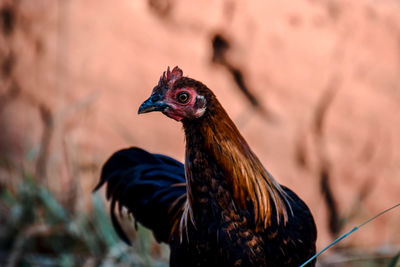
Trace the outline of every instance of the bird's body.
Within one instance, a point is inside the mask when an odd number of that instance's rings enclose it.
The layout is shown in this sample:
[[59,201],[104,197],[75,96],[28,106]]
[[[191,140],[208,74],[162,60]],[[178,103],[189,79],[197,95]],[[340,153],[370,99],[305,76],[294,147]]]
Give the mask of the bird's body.
[[162,77],[159,84],[153,89],[153,95],[139,108],[139,113],[154,111],[161,111],[168,116],[183,123],[186,140],[185,166],[165,156],[151,154],[137,148],[128,149],[115,153],[104,166],[99,187],[107,181],[107,196],[113,200],[111,205],[113,222],[121,236],[126,239],[115,218],[114,209],[117,202],[128,209],[139,222],[152,229],[157,239],[169,243],[171,249],[170,266],[299,266],[315,253],[316,227],[310,211],[302,200],[288,188],[279,185],[263,166],[211,91],[203,84],[190,78],[182,77],[182,72],[176,68]]

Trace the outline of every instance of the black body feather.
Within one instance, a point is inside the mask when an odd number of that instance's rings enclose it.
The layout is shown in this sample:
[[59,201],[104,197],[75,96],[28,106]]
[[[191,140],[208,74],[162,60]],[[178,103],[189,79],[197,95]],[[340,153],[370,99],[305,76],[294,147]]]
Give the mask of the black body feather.
[[155,238],[159,241],[168,242],[174,216],[178,216],[181,207],[186,199],[186,189],[184,169],[183,164],[167,156],[155,154],[151,154],[139,148],[127,148],[119,151],[113,154],[104,165],[101,174],[101,178],[99,183],[94,190],[98,190],[101,186],[107,183],[106,197],[111,201],[110,211],[113,225],[120,238],[129,244],[131,243],[119,224],[116,214],[116,205],[118,204],[119,212],[122,207],[126,207],[136,220],[153,231]]
[[[206,209],[205,213],[210,213],[200,218],[195,218],[199,223],[195,226],[190,222],[181,236],[179,227],[173,227],[180,223],[186,199],[186,186],[185,173],[183,164],[169,157],[157,154],[152,154],[138,148],[131,148],[121,150],[112,155],[103,167],[100,181],[95,190],[99,189],[102,185],[107,184],[106,197],[111,200],[110,212],[113,224],[121,239],[130,244],[129,240],[119,224],[117,217],[117,207],[126,207],[136,220],[153,231],[155,238],[161,242],[169,243],[171,248],[171,266],[236,266],[297,266],[303,262],[315,252],[316,229],[311,213],[303,201],[290,189],[283,187],[284,191],[288,194],[293,213],[286,224],[278,224],[276,216],[271,221],[271,225],[262,232],[254,233],[255,223],[252,219],[254,215],[251,211],[239,212],[236,219],[222,217],[221,207],[211,199],[209,205],[213,210]],[[207,166],[198,165],[201,169]],[[241,224],[245,220],[245,225]]]

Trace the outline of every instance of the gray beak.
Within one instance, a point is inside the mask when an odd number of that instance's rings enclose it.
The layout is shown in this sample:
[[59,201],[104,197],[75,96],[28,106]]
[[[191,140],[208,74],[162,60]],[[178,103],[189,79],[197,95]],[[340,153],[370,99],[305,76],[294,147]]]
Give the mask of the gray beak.
[[160,100],[161,98],[161,96],[157,94],[158,95],[153,95],[142,103],[140,107],[139,106],[138,114],[141,114],[156,111],[163,111],[170,106],[164,102]]

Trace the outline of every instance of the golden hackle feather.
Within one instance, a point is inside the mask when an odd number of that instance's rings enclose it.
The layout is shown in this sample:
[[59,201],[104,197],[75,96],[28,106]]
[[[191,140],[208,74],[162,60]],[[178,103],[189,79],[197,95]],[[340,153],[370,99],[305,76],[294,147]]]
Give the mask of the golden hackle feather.
[[[207,121],[197,134],[201,134],[205,139],[205,145],[210,154],[217,162],[224,174],[231,187],[233,198],[233,202],[238,208],[247,209],[247,202],[249,201],[253,204],[255,220],[259,229],[267,227],[271,223],[272,211],[274,206],[276,210],[276,217],[279,224],[281,217],[286,224],[288,217],[288,213],[291,209],[287,195],[280,186],[264,167],[256,155],[252,152],[247,143],[225,111],[213,94],[211,92],[212,100],[212,105],[208,107],[209,111],[206,119]],[[191,193],[191,182],[188,162],[186,162],[187,190],[188,197],[184,209],[182,218],[180,222],[180,228],[181,236],[189,220],[195,225],[192,214],[191,205],[192,198]]]
[[290,211],[290,206],[287,200],[287,195],[273,177],[266,170],[258,158],[252,151],[245,140],[220,104],[215,100],[214,107],[214,115],[210,117],[209,125],[206,129],[206,138],[209,142],[210,149],[226,175],[226,179],[230,179],[232,185],[234,200],[240,207],[246,209],[246,202],[248,199],[253,203],[255,216],[255,221],[260,223],[260,226],[266,227],[271,221],[272,204],[276,208],[278,224],[281,217],[287,222],[288,218],[288,208]]

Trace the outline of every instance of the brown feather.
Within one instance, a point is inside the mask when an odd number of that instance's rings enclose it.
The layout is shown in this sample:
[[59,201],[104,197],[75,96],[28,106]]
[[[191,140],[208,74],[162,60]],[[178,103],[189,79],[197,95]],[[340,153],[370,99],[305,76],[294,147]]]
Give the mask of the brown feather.
[[[234,204],[242,209],[248,209],[247,204],[249,200],[254,208],[255,221],[256,221],[259,229],[263,229],[271,223],[272,211],[274,205],[276,208],[277,221],[282,217],[285,224],[288,219],[288,211],[291,211],[287,195],[282,188],[266,170],[258,158],[252,151],[243,137],[215,96],[207,87],[200,85],[196,90],[201,95],[206,95],[208,102],[207,112],[202,119],[206,121],[196,134],[204,137],[205,146],[211,157],[215,159],[223,172],[225,177],[231,186]],[[190,219],[194,225],[194,221],[191,215],[191,203],[193,200],[191,193],[190,167],[187,161],[185,164],[187,180],[187,188],[188,198],[180,225],[182,234],[184,227]]]

